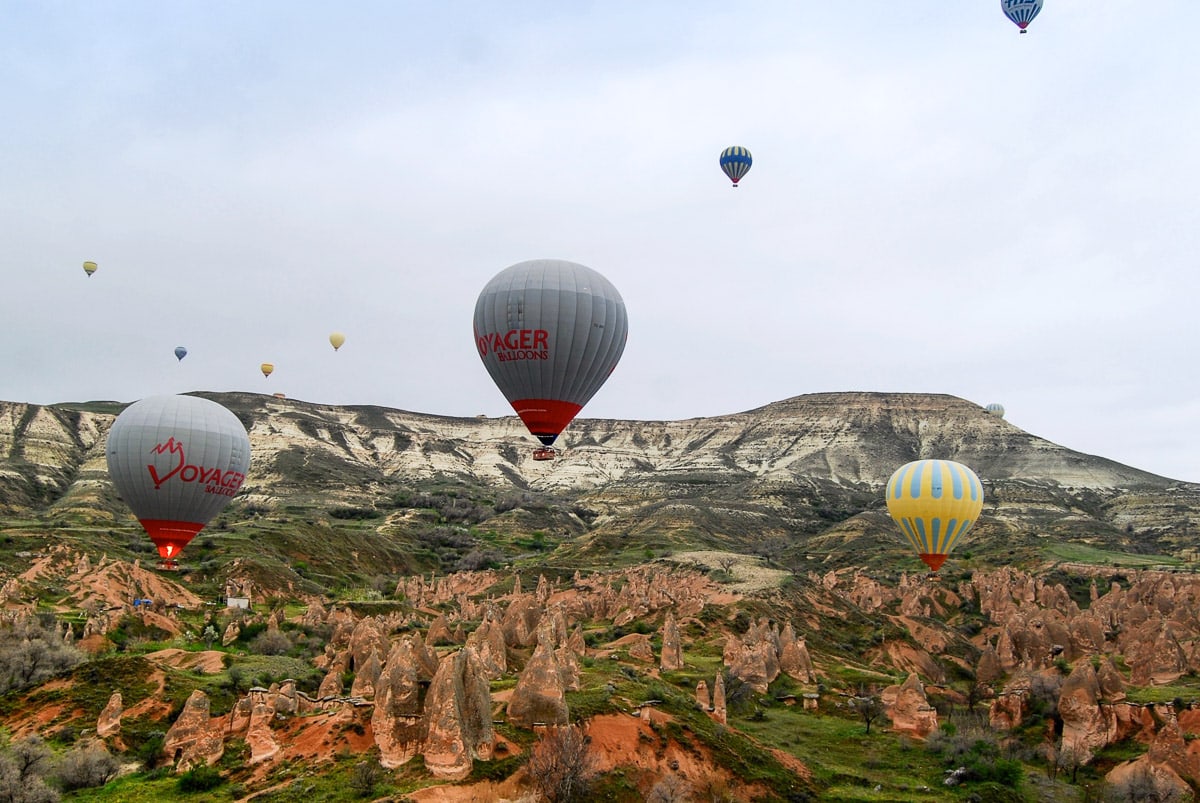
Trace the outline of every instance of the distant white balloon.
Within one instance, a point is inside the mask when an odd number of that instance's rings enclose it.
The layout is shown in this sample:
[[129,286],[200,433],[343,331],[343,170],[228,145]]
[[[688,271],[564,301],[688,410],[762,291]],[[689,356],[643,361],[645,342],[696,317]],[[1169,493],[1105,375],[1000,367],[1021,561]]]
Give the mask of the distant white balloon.
[[985,411],[992,415],[1003,419],[1005,415],[1005,410],[1004,406],[998,403],[991,403],[985,406]]

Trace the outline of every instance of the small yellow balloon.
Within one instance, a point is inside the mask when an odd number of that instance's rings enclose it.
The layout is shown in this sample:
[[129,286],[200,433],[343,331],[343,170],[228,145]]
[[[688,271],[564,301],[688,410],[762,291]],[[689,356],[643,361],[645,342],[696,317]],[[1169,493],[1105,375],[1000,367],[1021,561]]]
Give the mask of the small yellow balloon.
[[271,363],[262,363],[260,367],[261,372],[263,373],[264,377],[269,377],[273,373],[274,369],[274,365]]
[[344,334],[340,332],[333,332],[329,337],[329,341],[336,352],[344,343],[346,338]]
[[86,274],[90,277],[98,268],[97,263],[93,261],[83,261],[83,268]]

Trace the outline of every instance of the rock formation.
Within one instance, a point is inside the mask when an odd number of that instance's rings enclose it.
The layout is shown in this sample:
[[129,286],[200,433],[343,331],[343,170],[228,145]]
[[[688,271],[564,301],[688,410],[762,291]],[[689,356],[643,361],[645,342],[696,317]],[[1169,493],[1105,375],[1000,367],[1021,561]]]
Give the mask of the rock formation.
[[936,710],[930,705],[922,683],[916,674],[910,674],[902,684],[884,689],[881,696],[887,716],[892,722],[893,731],[918,738],[924,739],[937,730],[939,724]]
[[568,721],[568,712],[561,672],[553,646],[546,640],[539,640],[532,656],[519,676],[518,681],[507,706],[507,717],[510,723],[522,727],[531,727],[535,725],[565,725]]
[[406,638],[397,642],[389,653],[376,686],[375,704],[371,722],[375,741],[380,750],[380,762],[383,767],[390,769],[400,766],[416,755],[422,744],[426,733],[419,664],[410,639]]
[[250,716],[245,738],[251,752],[250,764],[259,763],[273,759],[280,752],[280,746],[273,733],[271,726],[276,710],[265,702],[258,702],[253,708]]
[[99,715],[96,727],[96,735],[101,738],[112,736],[120,732],[123,709],[122,696],[119,691],[114,691],[110,696],[109,700]]
[[174,763],[176,770],[180,772],[201,764],[211,765],[220,759],[224,750],[223,729],[211,721],[209,697],[201,690],[197,689],[191,693],[180,714],[165,735],[163,750],[168,759]]
[[683,668],[684,664],[683,659],[681,638],[677,622],[673,614],[668,611],[662,627],[662,647],[660,661],[660,668],[665,671],[675,671]]
[[437,779],[460,780],[470,774],[474,759],[491,760],[493,739],[490,711],[490,697],[488,680],[473,649],[466,647],[451,656],[443,659],[428,691],[425,716],[426,736],[423,751],[425,766]]
[[714,686],[712,706],[712,717],[718,722],[722,724],[727,724],[727,716],[726,699],[724,678],[723,674],[718,673],[715,680]]

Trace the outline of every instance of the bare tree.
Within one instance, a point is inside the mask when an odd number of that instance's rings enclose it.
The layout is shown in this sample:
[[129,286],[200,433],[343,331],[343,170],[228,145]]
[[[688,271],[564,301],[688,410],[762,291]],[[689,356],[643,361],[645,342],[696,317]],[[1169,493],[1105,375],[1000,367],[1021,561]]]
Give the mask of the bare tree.
[[81,652],[66,644],[53,628],[44,628],[33,616],[9,625],[0,625],[0,693],[35,685],[80,663],[84,657]]
[[46,784],[44,777],[52,767],[52,753],[39,737],[31,736],[0,749],[0,803],[57,803],[60,799],[59,793]]
[[595,773],[595,760],[590,751],[590,741],[579,726],[571,725],[553,728],[545,732],[534,746],[528,765],[535,786],[552,803],[569,803],[587,800],[592,777]]
[[120,767],[118,760],[109,753],[102,742],[93,743],[76,747],[66,752],[59,760],[56,773],[60,786],[67,791],[103,786],[116,775]]
[[384,773],[382,766],[377,758],[372,757],[356,765],[349,782],[350,788],[360,797],[369,797],[373,796],[376,788],[383,777]]
[[646,798],[647,803],[687,803],[696,799],[691,784],[674,774],[665,776],[658,780],[650,790]]
[[872,723],[884,715],[885,711],[882,700],[878,695],[870,694],[852,697],[850,703],[851,707],[863,720],[866,727],[866,734],[870,733]]
[[696,800],[705,803],[738,803],[739,798],[726,779],[716,776],[711,776],[700,784]]
[[1069,775],[1069,779],[1072,784],[1077,783],[1078,774],[1087,757],[1078,749],[1072,746],[1065,746],[1058,750],[1054,758],[1054,764],[1056,769],[1055,776],[1059,772]]

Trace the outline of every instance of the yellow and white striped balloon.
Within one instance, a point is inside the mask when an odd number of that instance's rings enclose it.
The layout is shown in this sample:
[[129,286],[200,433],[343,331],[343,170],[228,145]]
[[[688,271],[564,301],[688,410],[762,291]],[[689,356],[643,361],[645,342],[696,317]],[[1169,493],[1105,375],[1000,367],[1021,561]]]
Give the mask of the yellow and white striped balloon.
[[983,487],[977,475],[965,465],[949,460],[925,459],[908,463],[896,470],[887,484],[885,494],[888,511],[906,539],[932,571],[936,572],[959,541],[973,526],[981,512],[983,504]]

